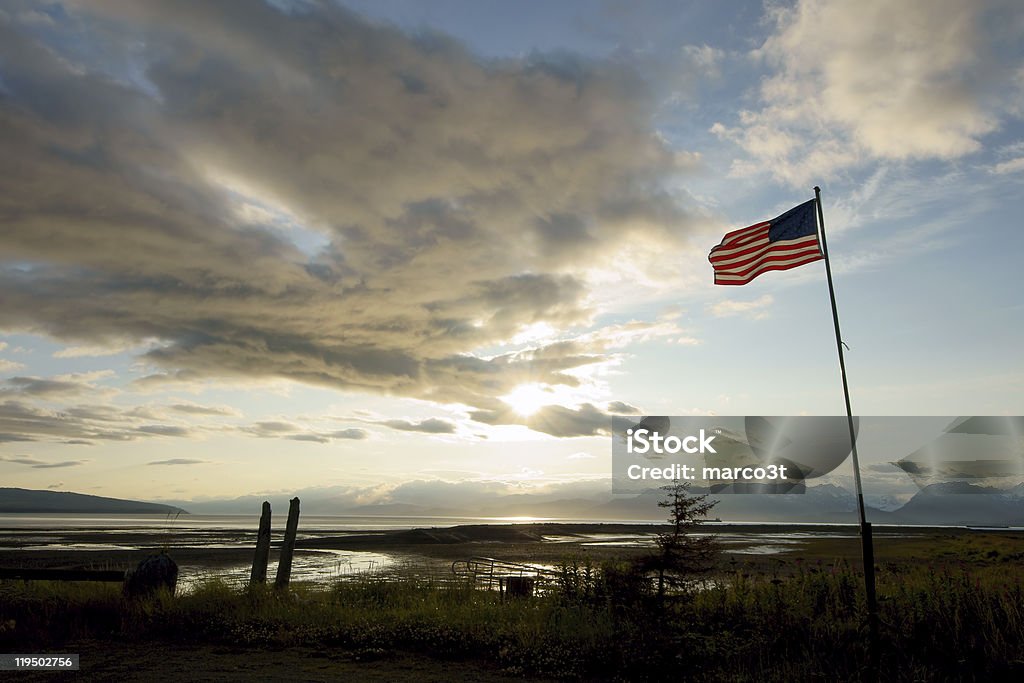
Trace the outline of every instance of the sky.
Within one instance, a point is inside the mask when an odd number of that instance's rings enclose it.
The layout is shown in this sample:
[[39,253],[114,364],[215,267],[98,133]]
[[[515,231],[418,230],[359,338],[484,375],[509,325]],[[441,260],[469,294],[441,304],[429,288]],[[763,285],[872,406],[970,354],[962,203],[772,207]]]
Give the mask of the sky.
[[[150,500],[206,500],[254,494],[329,490],[351,504],[466,500],[528,492],[611,492],[611,415],[842,415],[844,406],[823,263],[763,275],[744,287],[715,287],[707,255],[727,231],[776,216],[821,190],[854,411],[863,415],[1024,415],[1022,231],[1024,162],[1024,13],[1012,0],[800,0],[793,2],[564,1],[560,3],[459,0],[246,1],[6,0],[0,11],[0,485]],[[867,494],[906,496],[916,489],[879,454],[863,453]]]

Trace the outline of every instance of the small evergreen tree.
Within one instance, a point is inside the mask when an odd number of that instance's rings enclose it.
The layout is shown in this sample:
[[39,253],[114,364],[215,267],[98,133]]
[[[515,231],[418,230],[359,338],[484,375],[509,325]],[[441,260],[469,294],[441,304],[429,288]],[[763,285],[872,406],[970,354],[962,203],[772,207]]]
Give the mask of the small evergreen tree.
[[705,573],[713,567],[720,549],[715,536],[707,535],[696,536],[694,532],[718,501],[708,501],[708,494],[694,495],[689,492],[690,483],[676,480],[672,484],[661,488],[668,493],[667,498],[659,502],[659,507],[669,509],[669,529],[659,534],[656,540],[657,553],[648,559],[648,569],[657,571],[657,591],[659,598],[663,598],[667,587],[679,588],[685,586],[687,579],[697,574]]

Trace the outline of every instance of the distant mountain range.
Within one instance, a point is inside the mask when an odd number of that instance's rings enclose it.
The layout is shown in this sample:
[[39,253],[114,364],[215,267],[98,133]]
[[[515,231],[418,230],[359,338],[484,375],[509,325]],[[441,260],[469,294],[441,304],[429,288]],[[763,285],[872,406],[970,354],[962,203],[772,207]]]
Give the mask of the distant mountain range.
[[898,519],[898,523],[913,524],[934,524],[936,519],[945,524],[957,524],[977,526],[1024,526],[1024,483],[1008,490],[991,489],[962,482],[931,484],[920,491],[904,505],[893,513]]
[[13,488],[0,488],[0,513],[57,513],[80,514],[88,513],[111,514],[188,514],[185,510],[174,506],[96,496],[69,492],[48,491]]
[[[399,501],[376,504],[355,505],[339,499],[329,490],[299,492],[304,515],[332,515],[418,517],[538,517],[585,520],[663,520],[667,514],[658,504],[666,495],[659,489],[653,489],[637,495],[610,497],[607,493],[561,498],[551,494],[524,494],[492,497],[488,500],[475,500],[465,504],[453,498],[451,505],[428,505]],[[999,491],[964,483],[932,485],[920,490],[906,502],[890,496],[873,498],[867,508],[868,521],[881,524],[959,525],[982,526],[1024,526],[1024,484],[1008,491]],[[712,494],[719,502],[709,516],[726,521],[800,523],[856,523],[856,497],[849,491],[834,484],[809,486],[802,494]],[[233,500],[179,503],[198,513],[214,514],[243,513],[258,514],[263,496],[247,496]],[[287,511],[287,496],[270,497],[274,511]],[[705,492],[694,488],[693,493]]]
[[[921,489],[903,505],[894,499],[886,497],[878,500],[879,507],[866,506],[868,522],[883,524],[956,525],[981,526],[1024,526],[1024,483],[1007,492],[959,482],[951,484],[934,484]],[[857,519],[855,495],[841,487],[827,484],[809,487],[801,494],[746,495],[740,494],[720,495],[711,515],[726,521],[746,521],[852,523]],[[649,511],[664,495],[659,491],[650,491],[632,499],[616,500],[602,507],[608,516],[621,518]]]
[[[330,489],[299,492],[303,515],[345,515],[365,517],[447,517],[480,518],[538,517],[584,520],[663,520],[666,514],[657,504],[666,495],[658,488],[637,495],[612,497],[597,493],[561,498],[551,494],[525,494],[491,497],[488,501],[452,502],[451,506],[427,505],[399,501],[377,504],[352,505],[350,501],[341,501]],[[882,524],[998,526],[1024,526],[1024,483],[1011,490],[996,490],[961,482],[931,485],[920,490],[905,503],[890,497],[879,498],[866,508],[869,521]],[[719,501],[709,516],[726,521],[798,523],[856,523],[856,499],[850,491],[834,485],[809,486],[803,494],[711,494]],[[247,496],[229,500],[158,504],[63,492],[0,488],[0,512],[63,513],[184,514],[183,505],[198,514],[258,514],[264,496]],[[287,496],[270,496],[273,509],[281,514],[288,509]]]

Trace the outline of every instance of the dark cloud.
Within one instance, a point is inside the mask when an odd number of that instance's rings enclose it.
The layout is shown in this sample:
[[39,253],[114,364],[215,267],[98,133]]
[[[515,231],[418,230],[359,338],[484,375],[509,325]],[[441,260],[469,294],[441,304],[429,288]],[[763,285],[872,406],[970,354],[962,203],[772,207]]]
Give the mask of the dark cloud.
[[272,437],[293,432],[299,431],[299,426],[289,422],[279,421],[263,421],[255,423],[244,430],[256,436],[265,437]]
[[5,381],[6,387],[0,390],[0,392],[39,398],[62,397],[79,394],[86,390],[87,386],[80,382],[56,380],[45,378],[16,376]]
[[192,431],[184,427],[173,425],[156,424],[154,425],[145,425],[137,427],[135,431],[145,434],[160,436],[181,437],[187,437],[192,435]]
[[232,408],[225,406],[208,406],[191,403],[182,403],[169,406],[171,410],[191,415],[224,416],[229,416],[236,417],[240,415],[238,411]]
[[380,423],[392,429],[403,431],[407,431],[420,432],[432,434],[447,434],[454,433],[456,429],[456,425],[451,421],[439,418],[429,418],[418,422],[401,419],[397,419],[387,420]]
[[133,409],[127,413],[112,406],[100,405],[76,406],[66,407],[62,410],[62,414],[71,417],[85,421],[106,422],[122,422],[126,421],[131,417],[138,416],[138,409]]
[[364,440],[369,437],[369,433],[365,430],[357,428],[349,428],[347,429],[334,431],[329,433],[330,438],[334,439],[351,440]]
[[296,441],[302,441],[318,443],[328,443],[334,440],[360,440],[365,439],[370,435],[364,430],[355,428],[325,432],[314,431],[293,423],[284,421],[261,421],[247,427],[242,428],[242,432],[262,438],[279,438]]
[[181,458],[175,458],[150,462],[146,465],[153,466],[167,466],[188,465],[209,464],[208,460]]
[[48,462],[25,456],[19,457],[14,457],[0,456],[0,462],[7,462],[25,465],[37,469],[44,469],[63,468],[79,466],[87,463],[89,460],[78,460],[68,461]]
[[[665,190],[665,179],[680,170],[679,156],[650,127],[655,104],[642,77],[625,64],[537,54],[523,59],[483,60],[442,36],[410,36],[325,2],[286,14],[263,2],[69,2],[45,32],[11,21],[0,22],[0,212],[5,247],[0,267],[5,323],[46,332],[70,343],[97,345],[159,340],[144,359],[163,368],[143,384],[214,377],[283,378],[325,386],[470,405],[493,416],[498,397],[522,382],[575,383],[569,371],[596,360],[602,345],[584,342],[486,358],[472,352],[509,340],[524,326],[544,321],[557,329],[589,321],[587,268],[610,258],[626,243],[679,244],[693,222]],[[43,396],[46,384],[25,385],[12,388]],[[573,419],[551,414],[557,429]]]
[[8,462],[32,466],[43,464],[43,461],[28,457],[18,457],[0,456],[0,462]]
[[29,441],[35,440],[31,438],[23,435],[6,433],[0,433],[0,443],[9,443]]
[[607,435],[611,433],[611,416],[588,402],[576,408],[554,405],[545,406],[528,416],[520,415],[510,408],[498,410],[472,412],[471,417],[476,421],[494,425],[509,424],[518,424],[526,426],[533,430],[558,437],[573,437]]
[[7,441],[32,441],[41,439],[68,438],[80,438],[88,440],[127,440],[133,437],[127,432],[62,412],[37,407],[21,401],[7,400],[0,403],[0,439]]
[[146,424],[135,410],[124,410],[111,406],[75,405],[58,411],[17,400],[0,401],[0,442],[54,440],[83,445],[89,445],[96,441],[127,441],[158,436],[189,436],[193,433],[183,426],[160,424]]
[[304,433],[302,434],[293,434],[281,437],[289,440],[319,443],[330,443],[330,438],[319,434],[311,433]]
[[606,406],[609,413],[624,415],[640,414],[641,410],[633,405],[620,401],[612,401]]
[[72,461],[62,461],[58,462],[33,465],[34,468],[46,469],[57,468],[76,467],[85,464],[90,461],[84,460],[74,460]]

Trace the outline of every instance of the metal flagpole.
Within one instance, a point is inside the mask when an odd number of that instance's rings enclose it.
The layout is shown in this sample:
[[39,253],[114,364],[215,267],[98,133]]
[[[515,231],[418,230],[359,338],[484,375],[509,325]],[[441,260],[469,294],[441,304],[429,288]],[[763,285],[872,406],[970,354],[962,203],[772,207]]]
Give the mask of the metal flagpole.
[[855,430],[850,399],[841,334],[827,245],[820,193],[820,187],[814,186],[822,248],[825,264],[839,359],[850,436],[856,493],[858,508],[862,546],[872,665],[877,670],[879,647],[879,624],[876,593],[873,546],[871,527],[866,518]]

